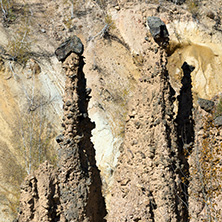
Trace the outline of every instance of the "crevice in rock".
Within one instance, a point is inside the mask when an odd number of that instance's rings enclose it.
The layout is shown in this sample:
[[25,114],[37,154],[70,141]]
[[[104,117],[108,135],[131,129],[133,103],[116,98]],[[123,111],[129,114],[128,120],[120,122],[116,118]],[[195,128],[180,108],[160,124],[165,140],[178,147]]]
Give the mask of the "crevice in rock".
[[88,108],[88,104],[90,97],[87,93],[86,86],[86,80],[84,76],[83,69],[84,64],[83,57],[80,57],[80,65],[78,70],[79,82],[78,80],[77,92],[79,96],[79,106],[80,114],[78,118],[79,119],[79,123],[77,127],[77,131],[79,132],[79,135],[84,135],[80,141],[79,140],[79,145],[82,149],[79,150],[80,159],[81,163],[81,167],[84,173],[87,178],[91,178],[89,190],[87,203],[86,210],[86,217],[91,218],[90,221],[106,221],[102,218],[106,215],[105,202],[101,192],[102,188],[102,184],[100,176],[100,173],[96,164],[95,154],[95,150],[91,141],[92,134],[91,133],[95,127],[95,123],[90,120],[87,109]]
[[192,86],[191,73],[195,68],[184,62],[181,68],[182,68],[184,75],[181,81],[182,85],[179,96],[177,98],[179,103],[178,108],[178,113],[175,121],[177,125],[177,142],[178,146],[179,158],[180,163],[176,170],[180,175],[181,182],[179,188],[181,195],[177,202],[183,202],[183,213],[179,219],[179,221],[188,221],[188,198],[189,174],[189,170],[188,157],[192,150],[193,145],[194,141],[194,123],[192,111],[193,107]]

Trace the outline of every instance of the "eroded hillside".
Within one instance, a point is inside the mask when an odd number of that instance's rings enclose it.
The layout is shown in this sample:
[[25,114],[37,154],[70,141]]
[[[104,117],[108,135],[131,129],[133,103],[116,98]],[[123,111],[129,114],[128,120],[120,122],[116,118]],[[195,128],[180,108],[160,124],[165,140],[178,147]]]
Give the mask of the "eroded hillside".
[[[11,221],[16,217],[17,211],[20,185],[26,175],[30,174],[27,181],[32,180],[32,172],[46,159],[56,167],[61,161],[58,152],[59,148],[55,141],[55,137],[63,132],[60,124],[64,121],[62,108],[63,104],[62,97],[65,85],[65,72],[55,56],[55,49],[70,36],[77,35],[82,40],[84,47],[84,65],[83,70],[87,80],[86,85],[91,94],[88,110],[90,119],[95,122],[91,140],[96,153],[96,163],[99,169],[102,183],[102,193],[105,199],[107,214],[106,221],[183,221],[187,221],[189,214],[193,220],[209,211],[204,201],[193,201],[186,198],[190,190],[184,187],[200,182],[190,182],[189,171],[195,164],[193,155],[197,145],[196,141],[202,141],[202,118],[206,113],[198,108],[198,98],[219,100],[221,89],[221,37],[220,10],[221,4],[219,0],[213,5],[203,1],[192,8],[192,0],[180,5],[165,1],[161,2],[133,1],[93,1],[75,2],[72,13],[72,1],[42,1],[34,0],[29,2],[15,1],[7,19],[2,11],[1,29],[0,116],[1,120],[0,129],[1,161],[0,214],[3,221]],[[154,41],[147,27],[147,16],[157,16],[164,21],[169,32],[169,47],[165,50]],[[63,177],[52,176],[51,182],[56,188],[59,180],[72,184],[85,180],[77,173],[80,177],[77,181]],[[48,178],[55,173],[46,163],[33,174],[36,179],[46,170]],[[65,203],[75,197],[66,194],[63,198],[63,207],[58,207],[60,214],[66,208]],[[49,206],[61,204],[57,202],[59,193],[55,188],[54,194],[56,201],[49,201]],[[184,78],[184,64],[191,68],[188,79]],[[184,144],[192,149],[192,155],[184,152]],[[220,127],[216,134],[217,142],[220,147]],[[81,209],[85,209],[82,199],[78,205]],[[77,210],[75,214],[84,215],[84,210]],[[37,203],[41,206],[41,198],[34,199]],[[41,216],[42,209],[36,206],[38,211]],[[51,199],[49,194],[43,202]],[[190,125],[183,127],[186,120]],[[221,197],[217,196],[217,206]],[[30,186],[23,185],[24,190]],[[74,178],[75,174],[71,174],[70,178]],[[197,206],[198,211],[191,207]],[[189,86],[184,86],[188,80]],[[198,195],[203,195],[199,189]],[[186,98],[188,88],[189,92]]]

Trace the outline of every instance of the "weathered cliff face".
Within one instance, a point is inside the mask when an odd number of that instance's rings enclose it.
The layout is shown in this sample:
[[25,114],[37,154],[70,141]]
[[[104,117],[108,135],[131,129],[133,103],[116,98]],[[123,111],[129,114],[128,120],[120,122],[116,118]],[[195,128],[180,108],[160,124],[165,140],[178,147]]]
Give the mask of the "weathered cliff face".
[[[62,170],[53,180],[52,187],[56,187],[57,181],[61,179],[63,192],[58,191],[52,192],[55,200],[49,202],[47,206],[55,205],[58,218],[65,218],[61,205],[65,207],[65,201],[72,205],[72,199],[78,198],[78,194],[72,194],[71,184],[82,189],[83,198],[94,199],[91,195],[85,194],[88,186],[94,188],[88,183],[91,173],[97,177],[98,172],[95,167],[87,169],[88,165],[95,166],[94,159],[86,160],[86,156],[95,156],[89,140],[91,133],[83,127],[88,126],[93,131],[91,139],[96,150],[96,163],[101,172],[102,188],[109,214],[106,219],[118,222],[120,217],[128,220],[149,218],[159,220],[166,218],[187,218],[187,207],[181,202],[202,208],[202,204],[185,198],[196,182],[190,183],[187,191],[187,180],[183,181],[190,174],[185,170],[193,164],[195,149],[191,142],[201,139],[201,125],[193,131],[193,121],[196,125],[202,115],[194,115],[193,111],[198,107],[196,101],[198,97],[210,99],[221,91],[221,51],[221,41],[219,5],[221,1],[215,1],[215,6],[203,1],[200,7],[202,15],[197,22],[187,10],[186,4],[180,6],[164,1],[160,4],[137,1],[107,1],[103,6],[101,1],[86,1],[82,4],[76,4],[74,18],[70,19],[71,5],[62,1],[50,1],[34,0],[28,3],[34,16],[31,26],[32,54],[34,60],[41,68],[41,72],[36,72],[31,69],[33,61],[29,59],[26,68],[11,60],[4,54],[0,77],[0,116],[1,120],[0,129],[1,133],[0,140],[2,158],[0,162],[2,187],[0,187],[1,197],[0,202],[1,214],[4,221],[11,221],[16,213],[19,186],[26,173],[30,173],[46,156],[37,154],[45,152],[35,152],[39,147],[32,153],[39,160],[28,165],[29,159],[25,158],[23,146],[23,138],[27,139],[29,134],[23,137],[22,131],[28,131],[25,123],[32,118],[36,126],[40,126],[41,121],[36,121],[33,117],[43,116],[48,122],[44,136],[46,143],[49,130],[53,132],[50,138],[62,133],[60,125],[62,118],[62,96],[65,85],[65,72],[55,57],[54,50],[63,41],[74,34],[80,36],[85,46],[84,56],[86,64],[83,68],[87,79],[87,84],[92,90],[89,106],[89,116],[95,125],[90,123],[88,117],[84,119],[86,106],[72,99],[73,104],[80,104],[81,108],[77,113],[76,124],[81,125],[80,129],[72,122],[69,107],[64,106],[66,110],[63,125],[68,124],[64,131],[65,135],[61,151],[64,158],[55,159],[56,149],[50,149],[53,153],[47,153],[47,158],[56,165],[60,164]],[[151,40],[145,24],[148,16],[158,16],[166,23],[170,36],[170,47],[167,59],[155,42]],[[1,27],[0,45],[6,50],[7,42],[16,30],[18,23],[18,19],[7,28]],[[80,201],[74,215],[64,207],[65,217],[86,214],[88,208]],[[106,26],[105,17],[107,12],[116,26],[104,35],[101,31]],[[183,153],[184,136],[189,131],[189,137],[185,143],[188,148],[194,151],[187,158],[187,153]],[[185,77],[183,68],[186,63],[196,68]],[[83,170],[71,161],[78,159],[83,166]],[[75,153],[70,162],[66,161],[67,153]],[[43,212],[36,203],[34,208],[30,205],[30,209]],[[63,144],[67,139],[71,140],[76,145]],[[29,199],[35,203],[41,202],[39,197]],[[190,208],[189,213],[196,217],[197,211]],[[88,136],[87,142],[82,137],[82,129]],[[76,81],[68,83],[70,91]],[[73,176],[75,166],[79,169],[77,175]],[[73,137],[69,133],[71,128],[75,129]],[[56,197],[58,192],[62,199],[57,202]],[[42,187],[36,182],[31,182],[37,187]],[[79,143],[84,151],[75,152],[72,150],[81,150]],[[119,213],[114,214],[115,205]],[[62,172],[71,171],[66,176]],[[82,182],[78,186],[77,177]],[[41,177],[35,172],[34,177]],[[200,138],[196,138],[200,130]],[[89,210],[95,211],[94,207]],[[77,62],[77,57],[73,58]]]
[[19,210],[19,216],[17,221],[56,221],[60,221],[60,215],[62,210],[60,202],[60,195],[58,179],[56,170],[47,162],[46,162],[40,166],[38,170],[37,170],[26,178],[21,187],[21,196]]
[[[115,181],[109,199],[108,212],[108,221],[187,221],[188,217],[188,213],[183,202],[187,202],[185,195],[187,191],[181,182],[181,174],[180,169],[184,171],[186,166],[184,164],[184,155],[181,147],[178,146],[178,140],[179,136],[174,123],[175,122],[173,110],[174,91],[169,83],[169,77],[166,68],[166,55],[163,49],[152,40],[146,43],[148,48],[153,52],[147,52],[144,56],[143,76],[140,78],[139,87],[131,101],[129,113],[127,117],[125,129],[125,138],[118,164],[114,175]],[[148,64],[154,64],[151,69]],[[116,214],[119,215],[117,219]]]

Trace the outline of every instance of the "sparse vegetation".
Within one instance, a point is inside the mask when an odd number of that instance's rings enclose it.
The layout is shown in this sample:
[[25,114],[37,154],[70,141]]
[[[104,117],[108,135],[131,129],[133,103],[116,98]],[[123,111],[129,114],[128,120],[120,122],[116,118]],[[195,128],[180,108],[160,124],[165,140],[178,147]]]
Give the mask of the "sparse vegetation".
[[111,16],[112,15],[108,15],[108,13],[105,17],[105,24],[108,25],[108,30],[114,30],[116,27],[114,22]]
[[137,55],[137,53],[133,53],[132,56],[133,56],[133,60],[134,64],[138,66],[142,66],[144,61],[144,57],[143,57],[142,53],[138,53]]
[[27,174],[29,174],[40,165],[43,161],[48,160],[53,164],[55,160],[55,150],[51,147],[54,136],[54,132],[53,128],[50,123],[46,117],[46,112],[45,107],[54,100],[49,97],[42,96],[42,95],[36,87],[35,82],[35,75],[33,72],[32,79],[32,85],[26,89],[24,85],[22,87],[27,102],[24,105],[23,109],[23,113],[19,116],[17,125],[19,126],[19,133],[18,131],[19,139],[19,148],[24,161],[24,167]]
[[26,26],[25,25],[24,30],[22,26],[9,41],[7,47],[10,55],[12,56],[13,60],[19,63],[24,64],[28,61],[29,57],[29,53],[31,49],[31,43],[28,36],[29,36],[30,30],[28,26]]
[[43,162],[47,159],[54,165],[56,164],[57,157],[55,153],[55,150],[52,146],[52,140],[54,137],[54,131],[52,127],[44,114],[43,110],[40,106],[39,109],[31,112],[27,111],[17,115],[19,119],[15,120],[14,130],[11,141],[17,145],[17,152],[13,153],[10,149],[4,149],[4,145],[2,146],[0,158],[1,163],[3,167],[2,172],[5,183],[10,185],[8,188],[3,184],[0,185],[0,198],[1,204],[4,203],[5,209],[6,212],[10,210],[16,219],[18,212],[20,193],[20,186],[24,179],[27,174],[29,174],[39,166],[39,164]]
[[70,19],[73,19],[74,17],[74,11],[77,10],[78,6],[81,2],[80,1],[72,0],[63,0],[63,3],[69,6],[71,10],[70,12],[71,14],[70,15]]
[[188,9],[188,11],[194,16],[192,17],[197,17],[198,15],[200,1],[198,0],[187,0],[186,2]]
[[12,0],[0,0],[1,7],[3,20],[4,24],[4,25],[8,26],[7,25],[12,22],[16,19],[16,15],[13,9],[14,5],[15,7],[15,2]]
[[34,170],[37,169],[40,164],[46,160],[49,160],[52,164],[56,160],[55,155],[53,152],[54,149],[51,146],[51,142],[55,135],[53,129],[53,128],[47,120],[46,116],[42,113],[41,109],[33,112],[27,112],[25,116],[23,113],[23,117],[20,117],[19,122],[20,129],[19,134],[20,136],[19,147],[22,158],[23,157],[25,168],[26,173],[29,174]]
[[72,28],[72,18],[70,17],[68,17],[64,19],[63,22],[66,27],[68,30]]
[[27,62],[30,56],[31,44],[32,43],[30,39],[31,31],[31,27],[30,29],[32,22],[31,13],[28,7],[28,5],[24,5],[23,10],[23,15],[20,22],[19,28],[16,30],[15,31],[13,36],[9,39],[7,47],[8,51],[8,52],[11,56],[13,60],[19,63],[24,64]]
[[2,166],[4,166],[2,169],[3,178],[5,183],[10,185],[13,186],[13,189],[7,186],[6,186],[2,183],[0,186],[0,200],[1,204],[4,203],[5,207],[5,211],[9,211],[9,209],[11,210],[12,214],[16,217],[18,212],[17,211],[18,205],[19,207],[20,186],[26,174],[22,166],[18,161],[17,156],[16,156],[7,149],[3,149],[1,150],[5,153],[1,153],[1,158],[0,158]]

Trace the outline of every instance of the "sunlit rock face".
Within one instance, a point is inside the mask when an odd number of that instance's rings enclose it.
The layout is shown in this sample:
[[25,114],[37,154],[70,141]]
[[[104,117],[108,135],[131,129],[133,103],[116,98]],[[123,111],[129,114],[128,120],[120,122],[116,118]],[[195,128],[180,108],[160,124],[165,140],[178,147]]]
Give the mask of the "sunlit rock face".
[[[137,115],[137,110],[131,104],[133,98],[137,107],[137,98],[133,97],[140,81],[147,81],[159,71],[155,56],[158,50],[155,44],[149,46],[150,38],[145,24],[148,16],[158,16],[167,26],[169,33],[171,50],[169,50],[167,67],[171,84],[178,96],[182,85],[181,81],[183,77],[182,65],[186,62],[195,68],[191,74],[192,80],[192,92],[195,106],[197,97],[208,99],[222,91],[221,66],[222,59],[221,40],[221,34],[209,28],[204,28],[193,19],[191,14],[174,4],[164,6],[170,2],[165,0],[161,8],[158,4],[149,4],[150,1],[131,1],[119,0],[120,6],[115,5],[108,7],[106,12],[111,16],[116,28],[110,31],[111,37],[107,39],[102,37],[92,41],[87,41],[93,36],[97,35],[104,27],[104,9],[95,4],[103,1],[84,1],[88,4],[77,4],[77,15],[71,21],[74,30],[69,29],[64,22],[70,15],[67,5],[63,4],[63,0],[42,2],[38,0],[32,0],[32,9],[37,20],[31,29],[37,39],[33,40],[33,51],[43,54],[47,57],[39,57],[38,61],[41,67],[41,72],[35,76],[35,81],[30,76],[30,70],[28,66],[23,69],[19,65],[14,66],[15,72],[21,79],[14,78],[9,67],[9,61],[5,62],[5,71],[0,64],[0,150],[2,158],[0,162],[1,197],[0,202],[0,216],[4,222],[12,221],[14,216],[17,212],[17,206],[20,180],[17,179],[23,177],[20,166],[24,164],[24,159],[17,148],[19,131],[17,121],[19,113],[24,114],[27,109],[27,99],[24,89],[30,92],[34,83],[36,87],[35,93],[46,98],[50,102],[44,105],[47,117],[56,133],[61,132],[62,108],[62,98],[65,82],[65,74],[60,63],[55,59],[54,51],[58,44],[75,33],[81,38],[85,46],[84,59],[86,63],[83,70],[86,76],[87,84],[92,90],[89,106],[89,117],[95,124],[95,128],[92,132],[91,140],[96,151],[96,163],[100,169],[107,206],[110,206],[109,202],[111,185],[115,181],[114,174],[122,146],[125,140],[125,125],[130,112],[131,116]],[[0,45],[6,47],[10,36],[17,25],[17,21],[8,28],[0,27]],[[149,91],[144,88],[144,94],[138,94],[143,97],[144,106],[140,110],[144,113],[148,98],[152,99],[152,94],[157,92],[150,84]],[[128,131],[132,130],[132,135],[128,136],[131,146],[137,146],[134,136],[133,120]],[[134,184],[140,191],[140,184],[136,178]],[[139,136],[144,137],[144,132],[141,127]],[[150,117],[149,121],[154,120],[156,114]],[[131,159],[131,153],[127,150],[127,154]],[[144,146],[144,144],[140,139],[139,143]],[[117,0],[111,2],[117,5]],[[123,186],[129,182],[123,181]],[[118,206],[122,207],[121,200]],[[135,194],[131,193],[133,199]]]
[[202,26],[193,21],[188,22],[182,22],[176,21],[173,23],[168,24],[171,36],[171,44],[173,51],[168,60],[168,68],[171,79],[172,84],[177,93],[181,85],[182,71],[181,66],[185,61],[189,64],[195,67],[194,71],[192,73],[192,79],[193,91],[195,102],[197,97],[209,99],[216,95],[222,91],[222,78],[221,74],[222,68],[222,55],[221,51],[222,47],[221,37],[221,33],[217,33],[213,35],[210,35],[208,30]]
[[92,122],[93,120],[96,124],[96,128],[92,131],[92,141],[96,149],[96,157],[97,165],[101,171],[103,186],[104,195],[110,191],[108,189],[111,182],[112,182],[113,174],[115,168],[118,161],[119,151],[120,146],[123,140],[123,138],[119,136],[120,137],[115,137],[113,134],[111,129],[107,121],[104,116],[100,113],[99,112],[93,113],[93,111],[90,115]]

